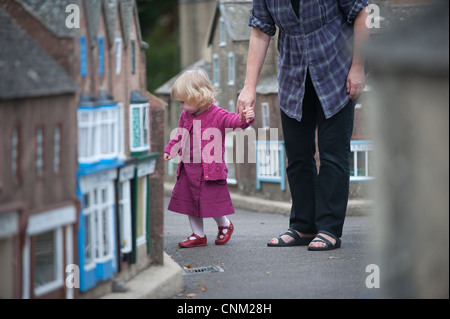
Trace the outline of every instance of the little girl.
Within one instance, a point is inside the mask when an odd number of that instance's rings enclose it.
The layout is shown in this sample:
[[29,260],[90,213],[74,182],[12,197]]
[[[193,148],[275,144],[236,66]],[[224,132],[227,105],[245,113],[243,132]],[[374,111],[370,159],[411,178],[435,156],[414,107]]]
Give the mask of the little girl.
[[250,109],[244,111],[245,121],[239,121],[239,115],[227,111],[213,104],[215,100],[215,91],[206,73],[199,69],[185,71],[173,85],[171,95],[172,99],[179,102],[182,110],[176,134],[169,142],[164,151],[164,159],[167,161],[180,155],[180,161],[177,168],[177,180],[173,190],[168,209],[175,212],[188,215],[192,233],[186,240],[179,242],[179,247],[195,247],[207,245],[207,239],[203,229],[203,218],[212,217],[216,222],[219,230],[215,241],[216,245],[223,245],[229,241],[234,230],[234,226],[226,216],[234,213],[234,208],[232,204],[226,180],[228,170],[224,160],[225,142],[225,131],[237,128],[245,129],[254,123],[254,112]]

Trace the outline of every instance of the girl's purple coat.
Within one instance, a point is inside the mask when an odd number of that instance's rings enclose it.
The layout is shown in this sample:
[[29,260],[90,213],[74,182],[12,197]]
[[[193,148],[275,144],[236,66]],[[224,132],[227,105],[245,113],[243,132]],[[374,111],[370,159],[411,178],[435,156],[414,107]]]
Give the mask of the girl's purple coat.
[[[213,104],[208,110],[197,115],[193,115],[185,111],[181,114],[177,133],[165,148],[165,152],[175,157],[179,153],[181,160],[177,169],[177,180],[173,190],[168,209],[172,211],[193,216],[199,218],[216,217],[233,214],[234,210],[226,181],[228,170],[224,159],[225,143],[225,130],[239,128],[245,129],[255,121],[246,124],[245,119],[240,123],[238,114],[231,113]],[[215,132],[221,132],[222,153],[215,156],[211,154],[203,154],[204,147],[212,142],[210,138],[203,140],[211,132],[210,128],[216,128]],[[187,149],[186,141],[189,141],[189,154],[183,154],[183,149]],[[201,128],[201,132],[193,133]],[[215,162],[214,158],[220,160]]]

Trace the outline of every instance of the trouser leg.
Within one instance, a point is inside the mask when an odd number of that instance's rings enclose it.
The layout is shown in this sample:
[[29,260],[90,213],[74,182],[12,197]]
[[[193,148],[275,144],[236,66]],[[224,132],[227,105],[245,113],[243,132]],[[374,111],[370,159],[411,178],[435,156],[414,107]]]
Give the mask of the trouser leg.
[[318,118],[318,143],[320,162],[316,195],[316,224],[317,230],[332,234],[341,238],[347,207],[349,191],[350,163],[350,142],[353,129],[354,117],[354,101],[351,101],[339,112],[327,120],[322,114]]
[[[355,101],[351,101],[339,112],[329,119],[325,118],[321,105],[308,74],[306,81],[302,112],[302,118],[300,122],[288,116],[281,110],[281,117],[288,165],[286,170],[292,198],[292,205],[290,219],[290,226],[299,231],[308,234],[324,231],[339,237],[341,236],[348,200],[350,164],[350,141],[353,129]],[[320,163],[320,168],[318,174],[315,158],[315,148],[316,127],[318,134],[318,143]]]
[[288,162],[286,171],[292,199],[292,204],[290,218],[290,226],[300,232],[311,234],[316,233],[315,220],[315,205],[317,178],[317,168],[314,156],[316,147],[315,146],[316,113],[317,104],[320,104],[315,93],[308,75],[306,82],[305,96],[303,102],[302,118],[300,122],[295,119],[289,117],[281,110],[282,125],[285,144],[286,155]]

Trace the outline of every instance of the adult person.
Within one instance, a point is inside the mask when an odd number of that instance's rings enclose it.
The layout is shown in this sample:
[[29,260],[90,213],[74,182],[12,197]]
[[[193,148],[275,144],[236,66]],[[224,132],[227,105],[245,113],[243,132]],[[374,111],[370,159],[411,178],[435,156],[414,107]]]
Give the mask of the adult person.
[[[241,116],[244,109],[255,108],[257,80],[265,59],[271,37],[279,30],[277,47],[279,52],[278,65],[279,99],[283,132],[288,163],[286,170],[292,198],[292,205],[288,231],[269,242],[268,246],[289,246],[308,245],[308,250],[330,250],[340,247],[342,231],[348,202],[350,159],[350,140],[353,128],[355,100],[365,88],[365,64],[362,49],[370,34],[365,24],[368,14],[366,8],[368,0],[254,0],[249,17],[248,24],[252,29],[249,47],[245,82],[237,102],[237,112]],[[314,157],[316,127],[317,131],[320,166],[318,173]]]

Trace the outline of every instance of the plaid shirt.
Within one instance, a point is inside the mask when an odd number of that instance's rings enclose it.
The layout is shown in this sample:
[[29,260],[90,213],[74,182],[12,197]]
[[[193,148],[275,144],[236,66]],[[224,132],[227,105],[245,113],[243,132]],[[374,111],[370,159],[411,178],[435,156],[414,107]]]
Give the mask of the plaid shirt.
[[253,4],[248,21],[248,26],[257,28],[272,37],[276,32],[276,25],[279,30],[277,47],[279,52],[278,63],[279,100],[281,109],[289,116],[300,121],[302,116],[302,104],[305,88],[305,80],[308,69],[326,118],[330,118],[344,107],[349,101],[346,85],[346,78],[352,62],[353,38],[353,21],[361,10],[368,5],[368,0],[300,0],[299,12],[297,17],[291,4],[291,0],[253,0]]

